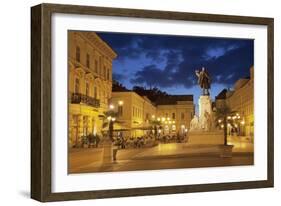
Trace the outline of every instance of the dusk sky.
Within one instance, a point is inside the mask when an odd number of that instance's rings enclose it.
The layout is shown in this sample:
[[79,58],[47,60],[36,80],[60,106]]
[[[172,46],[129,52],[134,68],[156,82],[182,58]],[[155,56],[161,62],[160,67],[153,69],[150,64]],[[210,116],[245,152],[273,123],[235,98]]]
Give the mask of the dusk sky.
[[113,62],[113,78],[121,83],[129,89],[136,85],[144,86],[148,88],[154,86],[170,94],[194,94],[194,103],[197,103],[201,91],[197,83],[197,78],[194,71],[205,67],[211,76],[212,80],[211,91],[211,95],[213,99],[223,88],[231,88],[237,79],[249,76],[249,69],[254,63],[254,40],[238,39],[216,38],[181,36],[138,34],[114,33],[109,33],[97,32],[98,35],[116,52],[118,56]]

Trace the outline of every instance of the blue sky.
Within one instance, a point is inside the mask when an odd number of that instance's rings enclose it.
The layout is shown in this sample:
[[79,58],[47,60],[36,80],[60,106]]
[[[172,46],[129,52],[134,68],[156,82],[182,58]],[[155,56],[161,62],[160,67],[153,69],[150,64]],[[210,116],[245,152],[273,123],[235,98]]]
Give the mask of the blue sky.
[[162,35],[141,34],[113,33],[97,32],[98,35],[116,52],[118,56],[113,62],[113,78],[121,83],[129,89],[136,85],[148,87],[156,87],[170,94],[194,94],[194,103],[197,103],[201,91],[197,83],[197,78],[194,71],[205,67],[211,76],[212,80],[211,91],[211,95],[213,99],[223,88],[231,88],[237,79],[249,76],[249,69],[254,63],[254,40],[247,39],[220,38]]

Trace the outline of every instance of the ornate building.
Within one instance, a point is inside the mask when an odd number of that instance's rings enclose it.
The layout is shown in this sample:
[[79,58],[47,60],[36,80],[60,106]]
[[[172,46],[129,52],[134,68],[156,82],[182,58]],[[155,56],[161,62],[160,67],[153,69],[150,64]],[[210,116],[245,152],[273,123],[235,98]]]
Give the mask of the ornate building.
[[239,129],[239,134],[245,136],[253,136],[254,132],[254,67],[250,67],[250,77],[248,78],[244,78],[240,79],[235,83],[234,88],[233,90],[228,90],[224,89],[216,98],[216,107],[218,108],[224,106],[225,104],[229,107],[231,111],[234,111],[238,113],[241,120],[237,126],[238,131]]
[[84,32],[68,31],[68,66],[69,72],[68,83],[69,119],[69,145],[73,146],[81,141],[81,136],[89,134],[89,133],[100,134],[102,129],[102,121],[101,116],[108,108],[108,102],[112,94],[112,61],[118,56],[106,43],[93,32]]

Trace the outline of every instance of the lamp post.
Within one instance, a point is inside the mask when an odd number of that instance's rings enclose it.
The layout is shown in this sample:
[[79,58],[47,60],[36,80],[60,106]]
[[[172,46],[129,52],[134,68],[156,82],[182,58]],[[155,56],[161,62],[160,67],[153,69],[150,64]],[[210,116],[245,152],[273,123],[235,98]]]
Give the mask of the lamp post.
[[[113,135],[114,127],[114,123],[116,120],[116,112],[114,112],[115,106],[112,104],[109,105],[109,110],[106,112],[105,113],[107,122],[106,126],[108,123],[108,137],[104,139],[103,148],[103,162],[105,165],[108,164],[112,163],[112,162],[115,158],[114,159],[113,148],[113,144],[114,140]],[[116,158],[116,154],[115,152],[115,156]]]
[[225,113],[222,117],[221,119],[218,119],[218,123],[220,128],[223,129],[224,133],[224,145],[227,145],[227,137],[229,132],[231,132],[231,130],[230,129],[234,127],[236,129],[238,128],[238,124],[239,126],[241,122],[242,126],[244,123],[242,120],[240,123],[240,117],[239,113],[228,113],[230,114]]

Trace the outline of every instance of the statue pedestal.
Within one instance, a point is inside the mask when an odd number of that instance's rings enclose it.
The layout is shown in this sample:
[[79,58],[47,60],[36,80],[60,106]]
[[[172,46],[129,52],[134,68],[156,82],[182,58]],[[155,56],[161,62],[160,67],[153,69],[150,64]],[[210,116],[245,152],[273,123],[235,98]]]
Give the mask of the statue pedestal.
[[224,144],[224,140],[223,131],[217,130],[219,131],[211,131],[207,132],[203,131],[197,131],[189,132],[188,137],[188,144],[191,145],[220,145]]
[[213,125],[212,110],[212,101],[210,96],[200,96],[199,101],[199,121],[200,129],[203,131],[208,131],[212,130]]
[[202,119],[204,116],[205,111],[209,113],[210,114],[212,114],[212,101],[210,96],[200,96],[199,101],[199,122],[201,118]]
[[103,164],[105,164],[112,163],[113,161],[113,144],[111,140],[107,137],[104,139],[103,146],[103,156],[102,160]]

